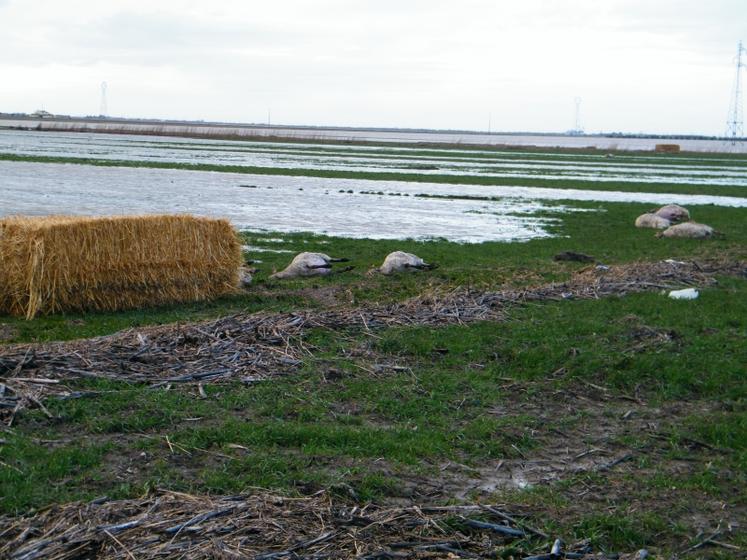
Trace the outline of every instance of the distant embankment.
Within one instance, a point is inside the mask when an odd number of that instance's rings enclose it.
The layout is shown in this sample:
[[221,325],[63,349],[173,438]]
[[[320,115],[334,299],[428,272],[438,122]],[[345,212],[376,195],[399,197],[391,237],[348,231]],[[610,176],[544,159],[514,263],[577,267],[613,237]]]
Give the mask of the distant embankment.
[[[127,134],[150,136],[169,136],[225,140],[339,143],[427,144],[433,146],[449,146],[507,148],[561,148],[577,150],[596,150],[655,151],[656,145],[662,143],[662,137],[647,137],[546,134],[493,134],[465,131],[442,131],[321,127],[244,125],[240,124],[147,121],[106,119],[47,118],[0,118],[0,129],[4,128],[43,131]],[[747,142],[740,141],[735,143],[717,139],[667,137],[667,145],[679,145],[681,151],[692,152],[747,153]]]

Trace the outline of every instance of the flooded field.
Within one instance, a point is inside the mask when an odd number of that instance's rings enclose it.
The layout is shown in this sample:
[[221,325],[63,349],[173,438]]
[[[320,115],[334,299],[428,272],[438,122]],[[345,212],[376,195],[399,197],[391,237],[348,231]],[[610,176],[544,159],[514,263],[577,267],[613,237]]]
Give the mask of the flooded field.
[[[0,215],[20,214],[39,215],[54,213],[93,215],[137,213],[194,213],[202,215],[229,217],[238,227],[255,231],[308,232],[347,237],[388,239],[403,238],[442,238],[458,242],[517,241],[551,235],[547,229],[565,212],[574,211],[572,201],[629,201],[663,204],[673,201],[672,195],[540,188],[462,185],[275,176],[163,169],[113,168],[66,164],[0,162],[3,196]],[[747,198],[700,195],[679,195],[673,199],[683,204],[713,204],[725,206],[747,206]]]
[[421,148],[405,148],[389,149],[378,147],[283,144],[255,142],[237,142],[141,136],[48,132],[27,132],[0,130],[0,153],[31,156],[69,157],[121,161],[200,164],[291,169],[332,170],[345,172],[402,173],[433,175],[496,177],[528,179],[563,179],[584,182],[636,182],[693,185],[721,185],[747,187],[747,166],[744,161],[722,158],[621,156],[607,158],[603,156],[564,156],[557,154],[449,150],[425,151]]
[[[254,231],[309,232],[344,237],[382,239],[446,239],[459,242],[519,241],[548,236],[564,213],[580,210],[574,201],[704,204],[738,207],[747,206],[747,197],[715,196],[728,184],[731,196],[747,186],[747,163],[737,158],[705,156],[652,156],[637,154],[608,158],[603,155],[471,150],[224,141],[106,134],[0,131],[0,153],[15,156],[77,158],[123,162],[124,166],[18,161],[0,161],[1,215],[21,214],[42,215],[53,213],[99,215],[130,213],[189,213],[228,218],[240,228]],[[639,192],[641,184],[687,185],[693,194]],[[226,171],[142,168],[139,162],[154,162],[161,166],[208,163]],[[358,172],[404,172],[404,180],[372,180],[351,177]],[[508,177],[509,185],[459,184],[458,177]],[[316,170],[332,170],[339,174],[351,173],[350,178],[327,178],[303,176]],[[594,190],[594,183],[611,181],[621,190]],[[237,168],[273,170],[262,174],[228,172]],[[456,184],[428,180],[437,176],[454,176]],[[559,189],[546,180],[577,180]],[[510,185],[511,177],[523,180],[522,186]]]
[[[86,166],[5,162],[0,164],[4,195],[1,213],[39,215],[54,213],[90,215],[157,213],[190,213],[228,218],[240,228],[256,231],[309,232],[348,237],[389,239],[404,238],[445,238],[453,241],[474,242],[493,240],[522,240],[549,235],[546,228],[553,220],[531,215],[542,210],[564,211],[563,207],[549,207],[543,203],[514,198],[501,202],[431,199],[403,195],[409,185],[387,187],[388,194],[396,193],[401,196],[361,194],[361,190],[382,188],[379,183],[299,177],[291,178],[174,170],[90,167]],[[412,193],[428,191],[419,187]]]

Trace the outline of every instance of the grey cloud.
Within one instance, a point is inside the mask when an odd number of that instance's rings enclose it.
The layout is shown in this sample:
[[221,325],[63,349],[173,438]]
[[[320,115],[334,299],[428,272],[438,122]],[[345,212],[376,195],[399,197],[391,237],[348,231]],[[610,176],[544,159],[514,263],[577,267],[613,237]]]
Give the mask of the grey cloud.
[[[29,10],[16,1],[0,0],[0,31],[6,48],[0,49],[0,61],[17,93],[0,92],[0,96],[20,104],[34,88],[70,88],[69,101],[58,98],[60,112],[89,90],[96,105],[98,81],[106,79],[111,85],[111,104],[132,115],[166,112],[176,117],[263,113],[269,104],[300,122],[351,120],[397,124],[394,116],[424,115],[420,124],[459,123],[460,113],[504,112],[521,127],[529,127],[531,118],[551,123],[577,93],[585,98],[590,128],[607,128],[621,117],[613,108],[642,98],[668,97],[674,79],[681,80],[677,92],[699,111],[714,94],[714,67],[723,64],[726,83],[731,80],[730,64],[747,10],[744,0],[656,0],[587,0],[500,2],[489,0],[355,0],[274,0],[270,3],[223,0],[185,2],[113,0],[106,4],[75,0],[82,13],[68,13],[52,0],[29,0]],[[649,88],[623,89],[639,71]],[[517,111],[533,93],[535,111]],[[671,120],[677,127],[696,118],[690,114]],[[666,79],[658,77],[673,66],[677,66]],[[592,120],[595,98],[600,116]]]
[[307,39],[303,30],[292,30],[267,24],[199,20],[195,17],[166,13],[139,14],[131,12],[120,12],[91,23],[81,24],[64,24],[40,27],[36,34],[44,38],[32,41],[21,35],[16,36],[16,48],[10,51],[0,52],[0,60],[31,65],[42,65],[56,62],[74,65],[88,65],[100,62],[150,66],[169,63],[191,65],[193,60],[205,61],[205,56],[232,56],[238,51],[252,49],[264,50],[271,56],[274,51],[286,49]]

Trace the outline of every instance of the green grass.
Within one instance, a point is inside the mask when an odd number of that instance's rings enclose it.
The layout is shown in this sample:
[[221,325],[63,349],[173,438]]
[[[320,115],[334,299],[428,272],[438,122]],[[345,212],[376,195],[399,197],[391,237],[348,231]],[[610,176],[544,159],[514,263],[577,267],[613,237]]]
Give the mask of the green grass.
[[287,311],[302,306],[309,306],[313,303],[300,296],[289,294],[258,295],[250,293],[223,297],[217,300],[145,309],[138,309],[118,312],[82,313],[71,313],[43,316],[39,316],[32,320],[0,315],[0,328],[5,327],[11,329],[12,334],[3,338],[0,342],[14,342],[68,340],[74,338],[85,338],[109,334],[131,327],[172,323],[182,321],[197,321],[237,313],[249,313],[264,310]]
[[[534,303],[510,308],[504,321],[437,327],[395,327],[369,332],[316,329],[305,332],[305,343],[313,352],[295,373],[246,386],[240,383],[206,384],[207,398],[201,398],[195,387],[154,388],[122,381],[73,381],[70,388],[96,392],[94,397],[46,402],[52,418],[37,410],[24,410],[0,436],[0,512],[14,516],[68,500],[133,497],[157,487],[199,493],[237,493],[262,487],[293,495],[329,488],[343,501],[445,502],[472,499],[502,503],[530,515],[532,524],[568,540],[590,538],[597,548],[624,552],[647,546],[666,558],[691,546],[703,520],[724,523],[745,518],[747,494],[747,279],[723,276],[693,301],[674,301],[657,292],[602,299]],[[707,240],[664,240],[631,225],[637,215],[651,208],[640,203],[570,203],[590,212],[556,214],[555,237],[520,243],[455,244],[444,241],[353,240],[305,234],[245,233],[247,244],[292,252],[248,255],[262,260],[253,286],[244,294],[212,302],[124,312],[41,317],[30,321],[0,316],[0,334],[14,342],[61,340],[102,335],[133,326],[207,319],[237,312],[282,311],[337,305],[347,307],[403,300],[428,291],[470,287],[486,290],[563,280],[586,264],[554,262],[553,254],[569,250],[586,253],[607,264],[668,259],[747,258],[747,209],[691,206],[693,216],[725,233],[723,238]],[[522,488],[498,485],[493,491],[474,489],[474,481],[507,475],[522,464],[564,455],[566,446],[581,464],[603,447],[605,461],[630,453],[630,459],[609,470],[580,469]],[[326,278],[278,282],[267,278],[299,251],[318,251],[351,258],[355,271]],[[441,266],[433,272],[387,278],[365,273],[393,249],[413,252]],[[730,533],[721,538],[744,548],[745,537]],[[705,557],[727,558],[723,550],[702,548]]]
[[[627,443],[640,453],[640,474],[578,475],[587,487],[625,486],[625,495],[615,495],[613,512],[605,499],[574,498],[578,488],[572,479],[523,491],[509,491],[499,498],[534,509],[562,534],[588,539],[608,550],[627,550],[664,542],[674,545],[691,529],[671,525],[670,516],[686,518],[689,499],[720,501],[733,508],[746,503],[747,385],[742,364],[747,363],[747,282],[727,277],[692,302],[675,302],[655,292],[601,300],[555,302],[514,308],[505,322],[431,328],[412,327],[383,330],[377,338],[350,332],[342,339],[327,331],[311,331],[307,340],[316,353],[298,374],[249,387],[233,384],[207,386],[208,399],[199,399],[194,389],[156,390],[114,382],[82,382],[74,384],[102,392],[97,398],[49,402],[52,421],[36,410],[22,414],[0,452],[0,509],[11,514],[65,500],[88,499],[98,495],[133,496],[155,486],[193,492],[236,493],[256,486],[294,493],[329,487],[362,500],[413,497],[412,482],[442,477],[440,465],[450,461],[478,468],[495,461],[534,456],[554,441],[553,427],[572,433],[589,415],[581,399],[578,411],[552,405],[559,391],[583,392],[586,381],[606,388],[611,395],[637,393],[651,409],[689,402],[680,416],[658,418],[657,431],[636,434]],[[640,346],[636,337],[642,326],[678,334],[671,342]],[[372,376],[365,371],[377,363],[404,363],[412,370]],[[666,471],[669,461],[684,459],[698,467],[688,474]],[[716,454],[692,441],[729,451]],[[714,409],[706,414],[695,412],[707,404]],[[671,487],[678,487],[677,501],[672,503]],[[656,455],[646,450],[658,445]]]
[[[322,305],[311,292],[318,289],[334,289],[340,302],[353,305],[375,302],[403,300],[427,289],[450,289],[460,286],[490,289],[560,280],[584,265],[554,262],[552,256],[562,251],[572,250],[592,255],[601,262],[610,264],[638,260],[705,258],[721,254],[746,258],[747,232],[743,226],[747,209],[707,206],[691,207],[694,216],[700,221],[711,224],[725,234],[724,238],[708,240],[655,239],[653,231],[633,228],[632,222],[638,214],[650,209],[650,205],[627,203],[576,203],[572,206],[592,211],[560,214],[560,221],[552,228],[557,237],[520,243],[489,242],[478,244],[462,244],[439,241],[358,240],[306,234],[248,233],[244,237],[250,245],[285,250],[291,253],[251,253],[248,257],[261,259],[253,287],[244,294],[215,301],[117,313],[64,314],[37,318],[31,321],[0,315],[0,330],[11,329],[4,337],[7,342],[59,340],[108,334],[128,327],[213,318],[233,313],[272,310],[282,311]],[[351,272],[326,278],[280,282],[267,280],[273,270],[284,268],[294,252],[319,251],[336,256],[347,256],[356,268]],[[393,278],[366,275],[368,270],[380,264],[386,254],[396,250],[414,252],[429,262],[439,263],[440,268],[426,275],[404,275]],[[265,241],[282,237],[283,243]]]
[[[747,357],[747,310],[744,300],[745,286],[743,280],[723,279],[719,288],[703,290],[700,298],[686,305],[677,304],[658,293],[641,294],[624,298],[610,298],[602,302],[594,300],[577,301],[570,305],[532,305],[512,312],[509,320],[498,329],[491,323],[440,329],[434,332],[427,328],[410,328],[403,331],[388,329],[379,345],[388,353],[408,352],[427,360],[439,354],[438,349],[448,349],[449,353],[437,359],[445,365],[456,365],[468,361],[484,364],[483,374],[506,375],[529,381],[540,380],[559,368],[564,368],[564,379],[571,382],[579,377],[627,393],[639,386],[665,400],[692,397],[745,399],[747,386],[740,377]],[[663,342],[653,339],[649,346],[638,337],[651,329],[652,324],[659,331],[673,334],[671,340]],[[732,353],[725,353],[714,363],[714,352],[721,348],[734,348]]]

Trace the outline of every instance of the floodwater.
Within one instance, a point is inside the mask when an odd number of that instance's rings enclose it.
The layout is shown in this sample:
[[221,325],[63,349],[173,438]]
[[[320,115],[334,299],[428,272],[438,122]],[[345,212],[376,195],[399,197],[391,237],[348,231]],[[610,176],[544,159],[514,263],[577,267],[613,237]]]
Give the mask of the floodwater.
[[[546,201],[633,201],[655,204],[676,203],[747,207],[747,198],[700,195],[677,195],[521,187],[484,186],[257,175],[164,169],[94,167],[84,165],[11,162],[0,162],[1,190],[0,215],[45,215],[49,214],[98,215],[156,213],[185,213],[228,218],[239,228],[255,231],[310,232],[335,236],[382,239],[423,239],[442,238],[457,242],[522,241],[551,235],[549,229],[565,212],[576,211],[571,202],[560,204]],[[494,197],[498,200],[474,200],[430,197],[451,197],[455,196]]]
[[[217,172],[124,168],[108,168],[62,164],[35,164],[0,161],[0,173],[4,195],[0,214],[46,215],[52,213],[87,215],[162,213],[189,213],[230,219],[238,228],[255,231],[308,232],[344,237],[386,239],[419,238],[442,238],[460,242],[525,240],[548,236],[547,227],[554,221],[546,217],[533,217],[532,212],[550,209],[543,203],[517,199],[500,202],[430,199],[412,197],[339,193],[340,189],[353,188],[353,184],[308,177],[271,177]],[[560,214],[564,208],[551,208]]]
[[747,153],[747,142],[732,143],[724,140],[625,138],[605,136],[586,136],[519,134],[493,134],[474,132],[442,132],[375,130],[328,128],[315,128],[250,125],[228,125],[170,124],[147,122],[142,123],[58,121],[24,119],[0,121],[1,126],[43,127],[48,130],[71,131],[84,126],[90,130],[125,130],[133,132],[159,132],[163,134],[201,134],[281,137],[306,140],[361,141],[403,143],[430,143],[523,146],[581,148],[592,147],[607,150],[631,150],[642,151],[653,150],[657,143],[676,143],[687,151]]
[[619,157],[608,159],[599,156],[575,158],[569,161],[560,160],[554,154],[529,154],[453,151],[439,151],[437,156],[422,154],[421,149],[398,148],[392,151],[377,147],[272,144],[257,142],[235,142],[157,137],[80,133],[7,131],[0,131],[0,153],[37,156],[72,157],[107,160],[256,167],[364,172],[415,173],[419,175],[437,175],[496,177],[523,179],[562,179],[589,182],[634,182],[703,185],[723,185],[747,187],[747,168],[743,162],[725,159],[690,158],[685,162],[680,158]]

